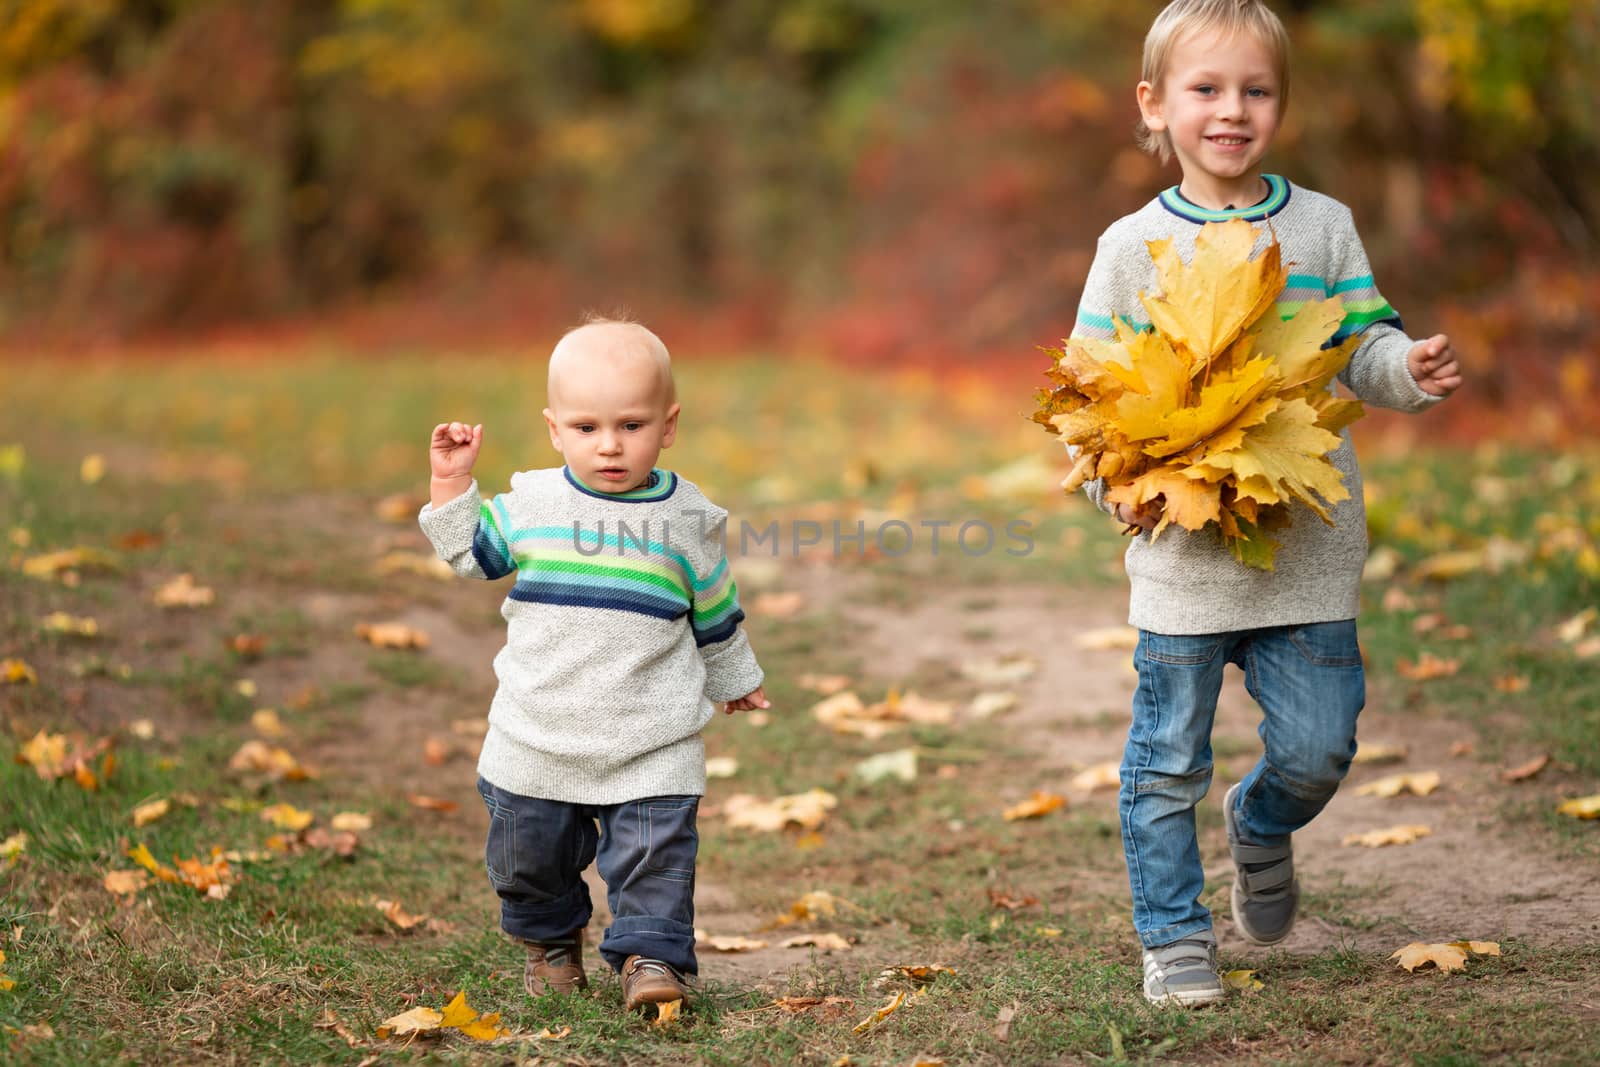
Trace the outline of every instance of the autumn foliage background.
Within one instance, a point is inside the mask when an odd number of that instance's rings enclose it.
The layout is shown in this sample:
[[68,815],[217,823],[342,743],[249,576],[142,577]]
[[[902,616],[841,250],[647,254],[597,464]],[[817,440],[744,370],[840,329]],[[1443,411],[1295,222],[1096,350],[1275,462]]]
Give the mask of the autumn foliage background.
[[[312,324],[368,346],[490,339],[523,342],[569,323],[580,308],[625,306],[663,327],[680,351],[765,345],[862,361],[1034,359],[1067,330],[1098,230],[1173,178],[1131,145],[1139,40],[1159,4],[1042,0],[749,0],[342,0],[152,0],[8,2],[0,28],[0,329],[16,352],[222,333],[274,341]],[[1417,327],[1450,329],[1468,357],[1477,404],[1497,408],[1528,395],[1592,398],[1596,234],[1600,232],[1600,111],[1590,57],[1600,45],[1600,16],[1586,0],[1348,0],[1332,3],[1280,3],[1295,43],[1293,102],[1271,166],[1353,205],[1386,294]]]

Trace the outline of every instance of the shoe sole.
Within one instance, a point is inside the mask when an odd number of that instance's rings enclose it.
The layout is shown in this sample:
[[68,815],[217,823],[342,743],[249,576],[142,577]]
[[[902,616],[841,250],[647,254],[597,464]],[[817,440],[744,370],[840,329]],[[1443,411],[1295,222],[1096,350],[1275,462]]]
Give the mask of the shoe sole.
[[[1291,911],[1288,922],[1281,931],[1271,936],[1263,936],[1250,929],[1243,917],[1245,910],[1244,892],[1237,864],[1235,864],[1235,876],[1230,895],[1233,922],[1236,929],[1246,941],[1258,946],[1270,946],[1285,940],[1292,931],[1296,921],[1298,909],[1299,888],[1297,879],[1292,885],[1291,893],[1294,900],[1294,907]],[[1233,831],[1234,811],[1233,799],[1241,784],[1236,783],[1226,791],[1224,798],[1225,825],[1229,831]],[[1234,833],[1228,833],[1231,859],[1231,846]]]
[[1225,988],[1215,990],[1199,990],[1187,992],[1171,992],[1158,996],[1152,996],[1147,990],[1144,994],[1145,999],[1154,1006],[1193,1008],[1206,1006],[1224,1000],[1227,994]]

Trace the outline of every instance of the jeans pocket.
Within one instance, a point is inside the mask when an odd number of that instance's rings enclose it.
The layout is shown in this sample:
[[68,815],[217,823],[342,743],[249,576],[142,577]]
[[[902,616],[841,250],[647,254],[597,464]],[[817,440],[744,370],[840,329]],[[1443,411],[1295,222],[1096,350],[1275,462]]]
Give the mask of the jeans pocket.
[[1222,639],[1213,635],[1166,635],[1145,631],[1140,634],[1140,651],[1147,660],[1169,665],[1184,666],[1198,666],[1211,663],[1217,656],[1222,646]]
[[697,797],[639,801],[639,809],[645,840],[645,855],[640,865],[650,873],[671,880],[688,882],[693,880],[698,846],[698,836],[695,823],[698,801]]
[[1338,668],[1359,667],[1362,661],[1354,619],[1330,622],[1306,624],[1291,628],[1289,635],[1290,641],[1305,660],[1313,666]]
[[491,883],[498,889],[508,888],[515,882],[517,867],[517,825],[516,810],[499,804],[485,792],[482,796],[490,817],[485,849],[486,866]]

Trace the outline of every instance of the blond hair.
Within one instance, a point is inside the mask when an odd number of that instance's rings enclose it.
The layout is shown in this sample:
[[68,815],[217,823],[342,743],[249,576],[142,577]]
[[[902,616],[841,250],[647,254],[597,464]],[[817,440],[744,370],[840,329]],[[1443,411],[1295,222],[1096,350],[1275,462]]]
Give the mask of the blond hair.
[[655,373],[667,405],[675,401],[676,391],[669,352],[657,335],[622,312],[614,316],[586,310],[579,325],[570,329],[559,339],[550,357],[547,384],[547,395],[554,395],[557,375],[567,367],[587,362],[595,353],[583,349],[586,344],[600,344],[604,351],[625,356],[639,361]]
[[[1250,34],[1271,53],[1278,82],[1278,106],[1280,116],[1287,105],[1289,92],[1289,44],[1287,32],[1279,18],[1260,0],[1173,0],[1155,19],[1144,41],[1141,80],[1150,84],[1159,96],[1172,52],[1180,41],[1191,36],[1215,31],[1225,38],[1241,33]],[[1152,131],[1141,117],[1135,129],[1138,146],[1167,163],[1174,154],[1169,131]]]

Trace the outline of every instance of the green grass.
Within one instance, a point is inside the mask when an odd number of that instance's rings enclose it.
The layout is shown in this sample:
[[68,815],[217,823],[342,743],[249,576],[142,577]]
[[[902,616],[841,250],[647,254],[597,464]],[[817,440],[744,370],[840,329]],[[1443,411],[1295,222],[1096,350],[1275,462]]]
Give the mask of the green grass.
[[[10,367],[0,421],[27,452],[15,479],[0,474],[0,537],[27,530],[13,557],[80,545],[110,552],[117,568],[65,586],[0,567],[0,658],[20,657],[39,670],[39,684],[0,686],[0,839],[26,830],[28,848],[0,877],[0,942],[15,989],[0,993],[0,1027],[49,1022],[57,1037],[0,1049],[0,1057],[45,1064],[123,1061],[353,1063],[380,1052],[385,1062],[712,1064],[905,1064],[922,1055],[965,1064],[1140,1062],[1575,1063],[1592,1055],[1591,1022],[1573,998],[1600,962],[1600,946],[1510,942],[1460,975],[1402,974],[1378,952],[1224,954],[1224,966],[1256,969],[1266,988],[1202,1013],[1155,1011],[1140,998],[1115,815],[1106,805],[1078,804],[1041,821],[1005,823],[999,810],[1034,787],[1060,786],[1004,721],[907,730],[878,742],[822,734],[804,713],[775,713],[765,728],[718,721],[709,748],[740,758],[740,776],[713,785],[708,804],[741,790],[771,795],[827,785],[841,801],[820,839],[743,833],[703,820],[700,878],[732,892],[741,912],[777,917],[804,891],[826,889],[860,906],[823,926],[859,940],[852,953],[794,956],[776,992],[848,998],[843,1009],[790,1015],[750,985],[710,982],[680,1025],[663,1031],[623,1012],[614,980],[598,980],[593,997],[526,999],[516,950],[498,935],[474,819],[416,812],[403,793],[470,789],[470,765],[418,766],[419,737],[367,736],[399,704],[424,706],[430,734],[483,711],[489,678],[437,656],[369,649],[332,617],[351,604],[375,620],[411,609],[437,611],[490,651],[501,637],[492,589],[375,576],[370,562],[393,541],[421,548],[415,529],[371,518],[379,496],[422,486],[426,430],[438,419],[469,413],[489,426],[482,484],[499,487],[512,469],[554,462],[535,419],[542,383],[538,366],[489,358],[348,360],[333,355],[278,363],[78,367],[72,392],[38,369]],[[1553,815],[1553,797],[1596,791],[1600,762],[1600,658],[1580,661],[1550,628],[1595,602],[1600,496],[1593,459],[1486,450],[1368,459],[1375,544],[1401,553],[1398,577],[1368,586],[1362,629],[1377,697],[1474,728],[1485,760],[1543,747],[1565,763],[1501,805],[1504,826],[1584,861],[1600,852],[1596,825]],[[752,362],[682,367],[686,433],[668,460],[757,524],[802,512],[1034,520],[1037,551],[1027,558],[922,554],[841,562],[860,605],[895,612],[953,585],[966,641],[982,651],[1012,588],[1044,585],[1061,592],[1064,618],[1077,588],[1113,589],[1121,544],[1108,521],[1050,489],[1006,495],[984,479],[1019,457],[1055,458],[1006,393],[952,407],[940,382],[918,374],[884,375],[869,388],[835,389],[812,365]],[[282,800],[318,814],[364,810],[377,820],[352,860],[312,851],[247,863],[226,901],[162,883],[119,901],[100,882],[141,841],[159,858],[262,848],[273,833],[258,809]],[[842,613],[818,610],[766,628],[761,652],[778,709],[808,707],[800,674],[871,670]],[[378,1042],[376,1024],[414,1004],[443,1005],[458,989],[523,1035],[510,1045]],[[330,763],[313,782],[275,782],[226,770],[257,706],[282,708],[296,755],[356,750],[368,766]],[[97,792],[39,778],[11,754],[38,729],[117,737],[117,768]],[[1395,887],[1322,880],[1306,893],[1306,913],[1358,932],[1373,927]],[[1409,579],[1410,568],[1435,552],[1487,545],[1533,545],[1506,569],[1433,584]],[[879,980],[884,965],[937,962],[956,968],[865,1035],[851,1030],[906,982]],[[848,774],[858,759],[914,743],[924,766],[916,782],[865,785]],[[157,584],[185,570],[219,590],[215,607],[162,613],[148,603]],[[41,633],[36,620],[55,609],[98,618],[106,632],[93,640]],[[1454,678],[1407,683],[1394,670],[1424,650],[1461,659]],[[400,935],[370,904],[381,896],[451,925]],[[972,688],[945,664],[915,677],[927,697],[964,700]],[[1425,610],[1471,626],[1473,637],[1445,644],[1412,629]],[[130,820],[140,801],[186,794],[194,799],[145,829]],[[91,449],[108,455],[107,479],[83,486],[77,463]],[[241,656],[223,643],[241,632],[266,638],[260,657]],[[1015,913],[995,909],[989,888],[1039,898]],[[1385,610],[1387,588],[1405,589],[1416,609]],[[1529,679],[1522,693],[1501,693],[1492,680],[1513,673]],[[1201,809],[1202,839],[1221,840],[1216,811]],[[140,742],[126,726],[148,717],[157,737]],[[1212,879],[1204,899],[1223,907],[1227,883]],[[571,1026],[563,1040],[536,1042],[533,1033]],[[358,1045],[319,1025],[329,1012]],[[1103,712],[1107,731],[1126,723],[1121,709]]]

